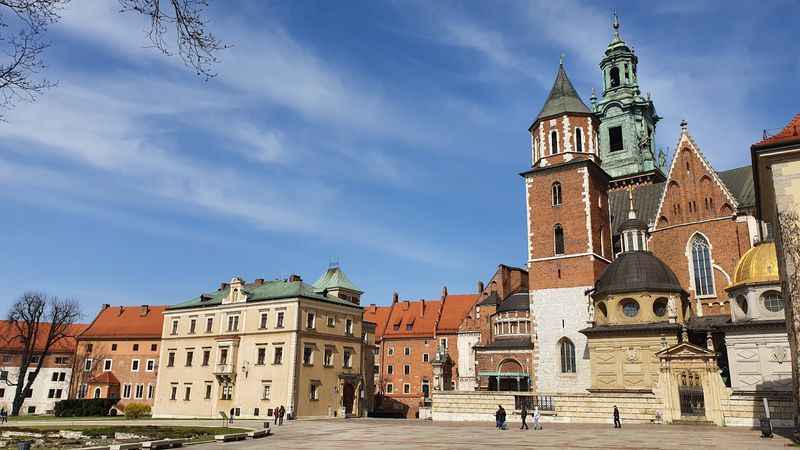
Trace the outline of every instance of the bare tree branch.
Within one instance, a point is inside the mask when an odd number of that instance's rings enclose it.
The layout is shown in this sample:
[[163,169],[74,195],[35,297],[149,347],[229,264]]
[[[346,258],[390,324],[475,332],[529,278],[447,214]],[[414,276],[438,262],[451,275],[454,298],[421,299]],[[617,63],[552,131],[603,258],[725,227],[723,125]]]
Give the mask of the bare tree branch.
[[15,382],[10,380],[6,383],[17,387],[12,404],[12,415],[18,415],[25,399],[26,392],[30,390],[41,369],[46,357],[50,355],[54,347],[64,339],[68,337],[71,326],[80,318],[80,309],[77,301],[69,299],[60,299],[56,297],[49,297],[41,293],[29,292],[22,295],[10,308],[8,318],[17,334],[9,338],[9,342],[20,347],[20,354],[18,370]]
[[[208,24],[203,14],[208,5],[208,0],[118,0],[122,8],[122,12],[135,12],[150,18],[150,28],[147,35],[154,46],[166,55],[172,55],[173,51],[167,42],[167,36],[173,33],[178,54],[185,64],[193,68],[198,75],[208,79],[217,75],[210,68],[218,61],[215,55],[217,51],[229,47],[221,42],[208,30]],[[162,1],[170,4],[171,8],[166,10],[161,6]]]

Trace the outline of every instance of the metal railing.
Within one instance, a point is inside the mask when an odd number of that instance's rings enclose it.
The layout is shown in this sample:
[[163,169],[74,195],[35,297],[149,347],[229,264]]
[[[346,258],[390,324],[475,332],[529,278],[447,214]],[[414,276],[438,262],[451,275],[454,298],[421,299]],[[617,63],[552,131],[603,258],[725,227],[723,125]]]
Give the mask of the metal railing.
[[234,372],[234,365],[232,364],[217,364],[215,373],[218,374],[233,374]]
[[555,403],[553,397],[549,395],[537,395],[533,394],[531,395],[515,395],[515,409],[520,410],[524,405],[528,411],[532,411],[533,409],[538,407],[539,411],[555,411]]

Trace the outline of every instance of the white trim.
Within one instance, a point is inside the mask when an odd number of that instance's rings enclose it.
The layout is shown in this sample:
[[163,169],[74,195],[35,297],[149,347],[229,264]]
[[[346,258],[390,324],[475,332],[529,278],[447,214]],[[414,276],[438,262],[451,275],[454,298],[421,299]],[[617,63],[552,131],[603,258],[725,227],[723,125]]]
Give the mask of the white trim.
[[[154,372],[155,370],[156,364],[156,360],[154,359],[147,359],[145,365],[145,372]],[[151,361],[153,364],[153,368],[151,369],[148,368]]]
[[562,140],[564,148],[562,153],[569,153],[573,152],[573,148],[571,140],[571,135],[570,131],[571,129],[569,120],[569,116],[565,114],[562,116],[563,136]]
[[[141,360],[137,358],[131,360],[131,372],[139,372],[141,369]],[[135,369],[134,366],[134,362],[135,364]]]
[[571,258],[587,256],[592,256],[601,260],[611,263],[611,261],[604,257],[595,253],[591,252],[586,252],[584,253],[572,254],[560,255],[551,257],[547,257],[530,259],[529,262],[536,262],[552,260],[559,259]]
[[[108,372],[112,371],[113,367],[113,359],[104,359],[103,362],[103,372]],[[106,362],[110,363],[108,369],[106,369]]]
[[[688,238],[685,249],[685,255],[688,261],[689,281],[689,286],[691,291],[694,292],[695,296],[698,301],[698,309],[697,313],[698,317],[702,317],[703,315],[701,299],[712,298],[719,298],[718,291],[716,285],[713,269],[716,264],[715,263],[713,255],[713,245],[707,235],[699,231],[695,231]],[[703,237],[708,245],[709,252],[709,263],[711,267],[711,279],[713,294],[699,295],[695,283],[694,265],[692,252],[693,242],[697,234]]]

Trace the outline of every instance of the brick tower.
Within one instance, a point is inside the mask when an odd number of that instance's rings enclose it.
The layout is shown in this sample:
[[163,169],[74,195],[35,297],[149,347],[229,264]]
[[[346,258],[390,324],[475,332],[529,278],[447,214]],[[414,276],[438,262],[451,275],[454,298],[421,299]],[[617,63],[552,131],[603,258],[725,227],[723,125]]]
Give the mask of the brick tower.
[[567,76],[562,60],[553,86],[544,106],[529,129],[532,141],[532,168],[521,174],[525,178],[528,228],[528,258],[531,313],[535,326],[534,340],[537,389],[542,392],[579,392],[590,386],[589,361],[585,351],[586,339],[578,330],[585,328],[588,320],[588,292],[613,257],[609,219],[608,191],[609,177],[601,167],[595,131],[600,123],[580,98]]

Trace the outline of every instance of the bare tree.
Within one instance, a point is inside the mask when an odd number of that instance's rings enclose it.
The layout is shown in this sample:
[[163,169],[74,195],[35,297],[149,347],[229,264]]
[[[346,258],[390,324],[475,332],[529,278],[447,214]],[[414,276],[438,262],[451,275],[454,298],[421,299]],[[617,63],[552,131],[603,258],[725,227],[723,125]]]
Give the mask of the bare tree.
[[20,348],[20,357],[16,381],[8,380],[8,384],[16,387],[11,414],[15,416],[19,414],[27,393],[31,388],[39,373],[46,358],[62,340],[70,337],[71,327],[80,316],[79,304],[75,300],[50,297],[40,293],[29,292],[24,294],[11,306],[8,316],[13,334],[7,338],[9,343]]
[[[50,44],[46,37],[47,28],[60,20],[60,12],[71,0],[0,0],[0,107],[9,109],[19,101],[34,101],[47,89],[57,84],[41,76],[45,67],[43,54]],[[167,55],[178,54],[185,64],[206,80],[217,74],[211,68],[217,61],[216,52],[228,47],[208,31],[208,22],[204,15],[209,0],[118,0],[122,13],[132,12],[146,16],[150,21],[150,29],[146,33],[153,46]],[[168,42],[168,36],[175,39],[174,49]],[[75,7],[92,7],[84,1]]]

